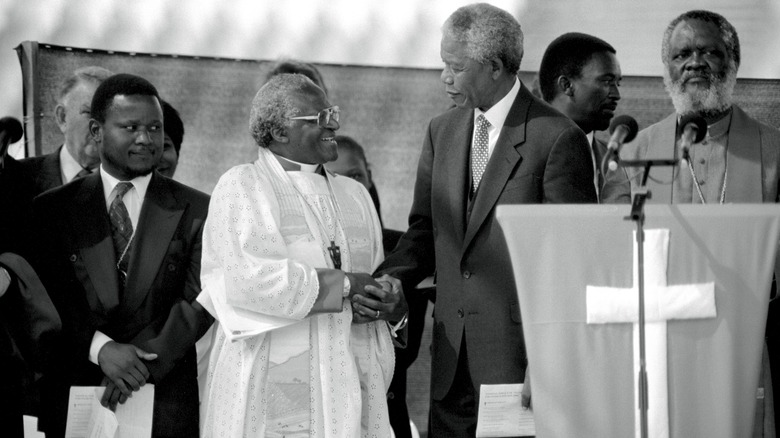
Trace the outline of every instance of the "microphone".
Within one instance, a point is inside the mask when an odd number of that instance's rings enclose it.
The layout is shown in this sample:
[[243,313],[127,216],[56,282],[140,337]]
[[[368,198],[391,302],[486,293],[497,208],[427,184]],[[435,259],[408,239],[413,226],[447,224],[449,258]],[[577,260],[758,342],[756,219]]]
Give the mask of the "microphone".
[[[614,118],[610,124],[609,130],[611,134],[607,147],[607,151],[605,158],[607,160],[609,170],[615,171],[618,167],[619,155],[619,151],[623,144],[632,141],[636,136],[638,132],[638,125],[636,121],[633,117],[626,115],[622,115]],[[602,173],[605,174],[604,168],[602,163]]]
[[699,115],[695,114],[690,114],[682,117],[677,127],[682,127],[681,142],[680,144],[682,153],[681,165],[685,165],[689,159],[689,150],[692,144],[701,142],[706,136],[708,128],[705,119]]
[[18,141],[22,138],[23,132],[23,128],[18,119],[11,117],[0,118],[0,157],[4,157],[7,151],[9,145]]

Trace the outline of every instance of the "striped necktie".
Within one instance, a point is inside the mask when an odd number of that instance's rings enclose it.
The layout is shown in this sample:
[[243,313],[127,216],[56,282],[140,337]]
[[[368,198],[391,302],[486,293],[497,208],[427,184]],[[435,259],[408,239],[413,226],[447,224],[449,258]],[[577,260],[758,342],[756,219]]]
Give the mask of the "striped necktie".
[[123,196],[134,186],[129,182],[119,182],[116,187],[116,196],[112,202],[109,209],[109,215],[111,226],[117,265],[117,268],[122,276],[119,278],[124,281],[127,274],[128,261],[127,252],[133,236],[133,226],[127,209],[123,201]]

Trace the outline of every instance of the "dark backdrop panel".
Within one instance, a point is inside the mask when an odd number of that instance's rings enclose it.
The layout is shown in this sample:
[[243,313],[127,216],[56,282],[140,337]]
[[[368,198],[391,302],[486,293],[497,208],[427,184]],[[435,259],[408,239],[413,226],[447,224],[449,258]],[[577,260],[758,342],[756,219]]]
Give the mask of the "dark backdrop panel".
[[[256,148],[248,131],[248,116],[252,98],[262,84],[273,61],[224,59],[118,52],[71,48],[25,41],[17,48],[23,70],[27,151],[30,156],[52,151],[63,142],[53,117],[56,91],[60,82],[75,69],[88,65],[99,65],[116,72],[134,73],[149,79],[181,113],[186,130],[176,179],[208,193],[212,191],[220,175],[236,164],[252,161],[256,155]],[[439,80],[440,69],[427,69],[318,64],[329,90],[331,103],[339,105],[343,110],[339,134],[350,135],[364,146],[382,199],[382,214],[387,226],[404,230],[411,202],[417,162],[424,132],[430,119],[451,105]],[[634,115],[641,128],[661,119],[673,110],[659,77],[624,77],[618,113]],[[749,114],[773,126],[780,127],[780,80],[740,80],[735,91],[735,99]],[[534,72],[521,72],[520,77],[530,88],[534,81]]]

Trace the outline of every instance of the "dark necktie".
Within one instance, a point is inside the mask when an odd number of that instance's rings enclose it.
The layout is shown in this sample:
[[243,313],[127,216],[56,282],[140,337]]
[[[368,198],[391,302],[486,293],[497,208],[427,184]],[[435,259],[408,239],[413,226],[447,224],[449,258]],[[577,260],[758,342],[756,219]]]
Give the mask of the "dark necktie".
[[84,177],[91,174],[91,171],[88,169],[82,168],[73,178],[71,181]]
[[477,125],[471,155],[472,177],[472,193],[476,192],[478,188],[488,161],[488,144],[489,140],[488,131],[490,124],[481,113],[476,120]]
[[127,275],[127,270],[128,260],[127,254],[133,235],[133,228],[128,211],[123,201],[123,196],[134,186],[129,182],[119,182],[116,187],[116,196],[112,202],[109,209],[109,216],[111,224],[114,246],[117,264],[117,268],[120,274],[121,286],[124,286],[124,281]]
[[600,195],[601,189],[603,188],[605,180],[605,176],[602,171],[607,171],[607,169],[602,169],[601,164],[603,158],[598,147],[596,140],[594,136],[591,146],[593,154],[595,161],[596,174],[597,180],[597,188],[596,186],[597,195]]

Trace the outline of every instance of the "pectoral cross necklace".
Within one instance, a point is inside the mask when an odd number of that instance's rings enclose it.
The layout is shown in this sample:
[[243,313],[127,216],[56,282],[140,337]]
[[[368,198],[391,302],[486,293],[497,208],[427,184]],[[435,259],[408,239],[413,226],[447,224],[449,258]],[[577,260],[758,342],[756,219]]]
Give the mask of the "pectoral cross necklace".
[[334,214],[334,229],[332,235],[328,231],[327,226],[323,223],[314,207],[307,202],[306,198],[295,183],[291,181],[293,186],[300,197],[303,203],[309,210],[316,221],[322,233],[323,238],[327,238],[330,242],[330,246],[327,247],[327,252],[333,264],[334,269],[341,269],[342,265],[341,247],[336,244],[336,236],[339,228],[341,214],[339,205],[334,195],[330,180],[327,175],[323,175],[327,183],[331,208]]
[[336,245],[334,240],[331,240],[331,245],[327,248],[335,269],[341,269],[341,257],[340,246]]

